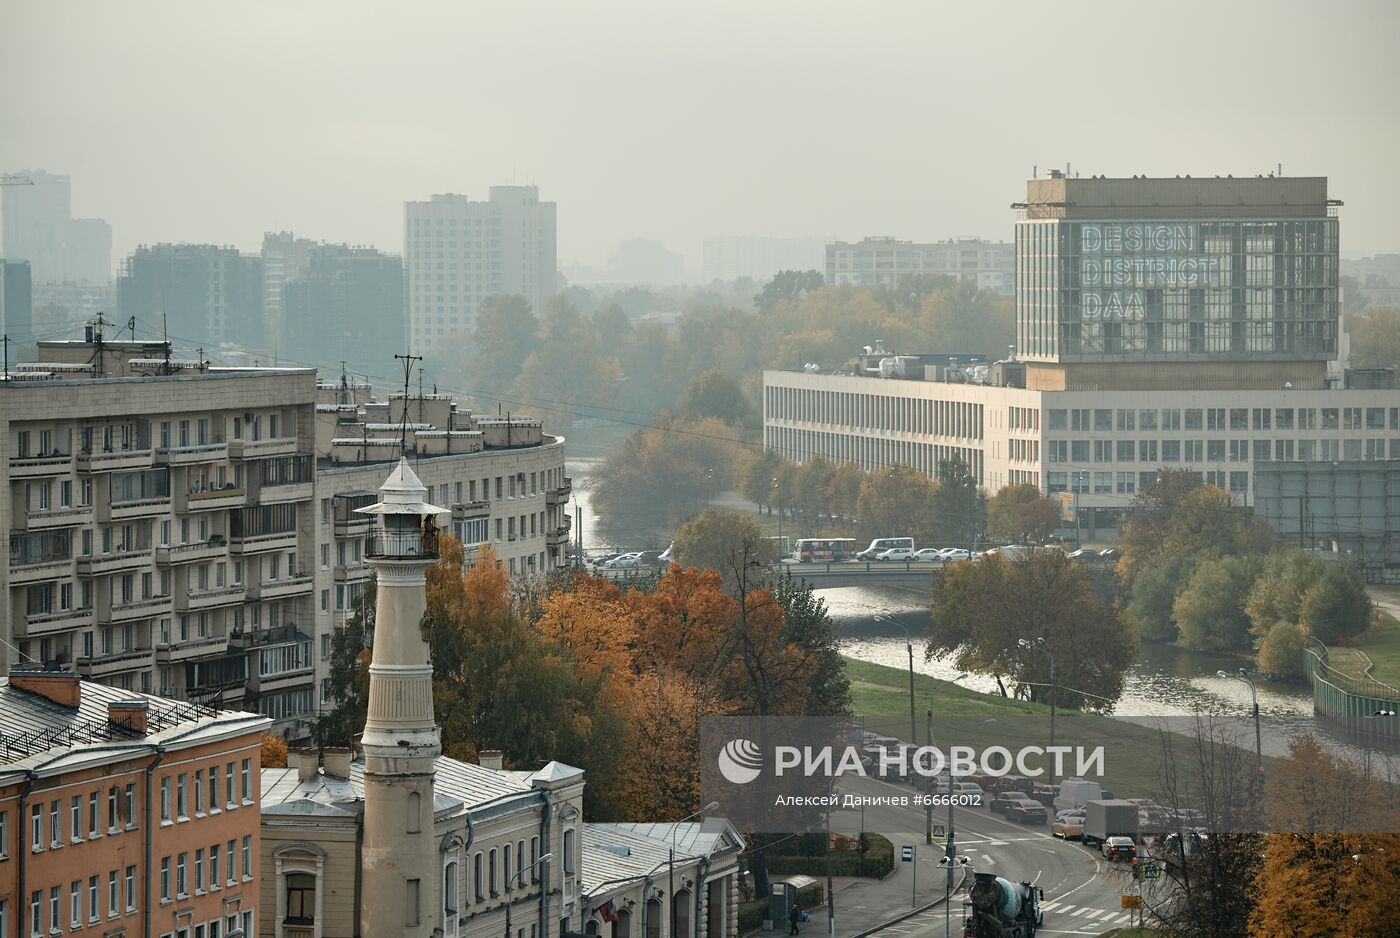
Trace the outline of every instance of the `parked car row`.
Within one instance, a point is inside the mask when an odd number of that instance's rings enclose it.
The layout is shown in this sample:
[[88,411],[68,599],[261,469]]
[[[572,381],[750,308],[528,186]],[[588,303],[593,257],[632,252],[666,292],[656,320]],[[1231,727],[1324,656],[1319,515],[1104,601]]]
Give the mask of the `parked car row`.
[[606,569],[610,570],[652,567],[665,567],[671,563],[671,548],[664,550],[648,550],[618,553],[606,553],[588,561],[597,569]]

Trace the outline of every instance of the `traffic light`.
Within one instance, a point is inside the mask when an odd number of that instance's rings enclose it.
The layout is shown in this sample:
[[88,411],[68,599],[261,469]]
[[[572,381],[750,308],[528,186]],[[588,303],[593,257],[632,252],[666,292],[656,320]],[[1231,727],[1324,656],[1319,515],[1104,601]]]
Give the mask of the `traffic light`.
[[1141,882],[1143,870],[1138,859],[1134,858],[1132,861],[1132,876],[1135,881]]

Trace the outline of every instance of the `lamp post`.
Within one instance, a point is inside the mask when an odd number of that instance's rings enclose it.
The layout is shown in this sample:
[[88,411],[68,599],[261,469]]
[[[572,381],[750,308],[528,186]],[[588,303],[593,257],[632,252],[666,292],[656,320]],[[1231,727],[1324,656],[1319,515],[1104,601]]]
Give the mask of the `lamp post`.
[[706,494],[705,503],[708,508],[710,504],[711,489],[714,476],[714,470],[711,468],[705,468],[706,478]]
[[781,544],[783,534],[783,518],[782,495],[781,486],[778,478],[775,477],[771,480],[773,489],[776,490],[778,506],[778,536]]
[[1243,681],[1250,688],[1252,712],[1254,723],[1256,742],[1256,769],[1255,776],[1251,789],[1254,806],[1257,811],[1259,800],[1259,785],[1262,772],[1262,742],[1260,718],[1260,712],[1257,697],[1257,688],[1246,669],[1240,668],[1235,675],[1223,670],[1217,672],[1219,676]]
[[701,814],[717,809],[720,804],[716,801],[711,801],[698,810],[672,824],[670,842],[668,853],[668,885],[667,900],[669,912],[666,938],[673,938],[675,927],[675,918],[674,869],[676,835],[680,824]]
[[[1055,746],[1055,729],[1057,702],[1057,692],[1054,656],[1043,636],[1032,641],[1024,639],[1018,640],[1018,645],[1025,649],[1041,651],[1048,656],[1050,668],[1051,715],[1050,722],[1050,745],[1052,752]],[[1055,759],[1051,758],[1049,762],[1050,783],[1052,787],[1056,782]]]
[[883,615],[876,615],[875,620],[895,625],[903,631],[906,638],[906,648],[908,656],[910,732],[909,741],[911,745],[917,745],[917,734],[915,708],[914,671],[912,641],[912,636],[907,626],[892,617]]
[[[518,869],[514,876],[508,875],[506,882],[506,890],[509,895],[516,881],[520,881],[523,889],[525,872],[533,870],[552,858],[552,853],[545,853],[527,866]],[[512,907],[514,903],[513,896],[508,895],[506,905],[505,938],[512,938]],[[549,885],[547,881],[542,886],[547,892]]]
[[951,938],[951,914],[950,910],[953,873],[955,867],[965,868],[969,866],[969,858],[965,856],[958,857],[950,853],[940,859],[939,866],[946,868],[945,903],[945,938]]
[[1371,714],[1363,716],[1365,729],[1364,740],[1364,765],[1365,777],[1369,782],[1371,771],[1371,753],[1373,746],[1373,738],[1372,729],[1378,719],[1395,717],[1398,712],[1394,710],[1382,709],[1376,711]]
[[1075,545],[1077,551],[1081,546],[1080,494],[1087,488],[1088,476],[1088,470],[1080,469],[1077,473],[1077,477],[1074,492],[1074,500],[1075,530],[1076,538]]

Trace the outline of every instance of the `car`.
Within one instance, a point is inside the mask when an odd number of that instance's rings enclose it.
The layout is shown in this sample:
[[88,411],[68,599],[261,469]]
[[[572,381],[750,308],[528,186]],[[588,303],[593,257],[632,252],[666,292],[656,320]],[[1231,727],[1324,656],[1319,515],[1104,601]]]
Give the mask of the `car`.
[[912,558],[913,560],[923,562],[941,562],[943,559],[942,551],[934,548],[925,548],[915,552]]
[[1051,826],[1052,836],[1068,840],[1078,840],[1082,835],[1086,815],[1082,812],[1065,812],[1058,816]]
[[1071,552],[1068,556],[1073,559],[1091,561],[1100,559],[1100,552],[1090,548],[1081,548]]
[[984,794],[982,787],[974,782],[966,781],[957,781],[953,783],[953,791],[958,794],[973,795],[981,798]]
[[675,561],[672,553],[674,545],[672,543],[666,550],[662,552],[658,559],[658,563],[662,565],[668,566]]
[[1027,802],[1034,804],[1022,793],[1018,791],[1002,791],[994,794],[990,800],[989,807],[992,813],[1005,815],[1012,805]]
[[890,537],[873,539],[868,547],[855,555],[857,560],[864,561],[874,560],[882,553],[888,550],[899,547],[906,547],[912,552],[915,547],[913,537]]
[[646,550],[639,553],[637,560],[637,566],[657,566],[662,564],[661,557],[663,552],[658,550]]
[[624,569],[636,567],[642,552],[634,552],[622,554],[605,563],[604,566],[610,569]]
[[610,552],[591,559],[590,563],[597,567],[601,567],[610,561],[621,555],[618,553]]
[[1137,858],[1137,847],[1131,838],[1124,836],[1112,836],[1103,841],[1100,848],[1102,856],[1106,859],[1113,862],[1121,860],[1136,862]]
[[875,559],[881,561],[908,561],[914,559],[914,551],[908,547],[896,547],[884,551],[878,554]]
[[1119,554],[1118,550],[1111,548],[1107,548],[1099,552],[1100,558],[1104,560],[1115,560],[1118,558]]
[[943,555],[944,562],[948,562],[972,559],[973,555],[970,551],[960,548],[949,548],[944,550]]
[[1022,824],[1045,824],[1048,819],[1048,813],[1044,806],[1037,802],[1029,801],[1024,801],[1010,805],[1004,813],[1008,820],[1012,820]]

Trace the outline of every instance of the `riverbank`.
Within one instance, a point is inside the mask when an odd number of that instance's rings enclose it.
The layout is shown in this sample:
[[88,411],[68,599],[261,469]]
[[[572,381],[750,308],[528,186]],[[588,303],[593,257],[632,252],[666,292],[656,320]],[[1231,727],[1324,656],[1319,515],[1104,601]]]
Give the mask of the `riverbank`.
[[[1050,706],[975,691],[951,682],[916,673],[914,687],[917,732],[921,743],[927,730],[927,712],[932,709],[935,740],[982,749],[1000,745],[1014,751],[1019,746],[1045,745],[1049,737]],[[1162,792],[1162,768],[1164,760],[1164,734],[1161,729],[1100,715],[1060,711],[1055,718],[1055,743],[1090,748],[1104,747],[1104,784],[1118,797],[1158,798]],[[851,683],[853,712],[864,717],[867,729],[901,738],[909,736],[909,671],[845,657],[846,674]],[[1177,731],[1167,734],[1180,760],[1191,740]],[[1067,766],[1067,774],[1073,770],[1072,759]],[[1266,768],[1274,760],[1265,757]]]

